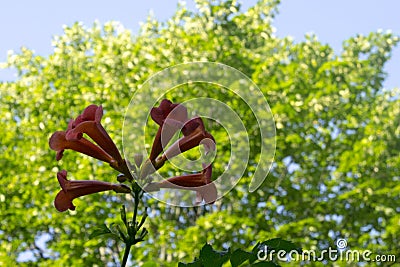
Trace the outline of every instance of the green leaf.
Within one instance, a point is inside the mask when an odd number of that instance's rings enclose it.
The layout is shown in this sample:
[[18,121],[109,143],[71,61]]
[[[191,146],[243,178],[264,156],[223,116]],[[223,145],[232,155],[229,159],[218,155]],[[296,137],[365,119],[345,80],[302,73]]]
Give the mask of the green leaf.
[[[126,235],[122,229],[121,229],[120,225],[116,223],[113,223],[109,226],[111,227],[110,231],[112,232],[115,237],[119,238],[122,242],[126,243],[128,238],[127,233]],[[130,229],[129,227],[128,230]]]
[[270,249],[274,249],[276,251],[280,250],[284,250],[285,252],[289,252],[295,250],[299,252],[301,252],[301,248],[297,247],[293,242],[281,239],[282,238],[275,238],[263,242],[258,246],[266,246]]
[[91,239],[98,236],[108,234],[112,234],[111,230],[107,227],[108,226],[104,224],[100,226],[95,228],[91,234],[89,236],[90,240]]
[[279,265],[278,265],[273,262],[268,261],[264,261],[262,262],[258,262],[250,265],[253,267],[255,266],[258,267],[279,267]]
[[260,242],[256,242],[258,243],[253,247],[250,257],[249,255],[249,262],[251,263],[255,262],[258,258],[257,259],[257,254],[260,249]]
[[127,224],[126,214],[125,205],[122,205],[122,206],[120,210],[121,219],[125,225],[126,227],[128,223]]
[[230,258],[230,262],[232,266],[232,267],[236,267],[241,265],[244,262],[249,259],[249,258],[252,254],[252,253],[245,251],[241,249],[237,249],[233,252],[232,253]]
[[200,258],[204,266],[215,267],[219,267],[228,260],[230,255],[229,251],[215,251],[210,244],[205,244],[201,250],[200,253]]
[[196,260],[191,263],[184,263],[180,262],[178,263],[178,267],[202,267],[204,266],[201,261],[202,260],[198,259]]

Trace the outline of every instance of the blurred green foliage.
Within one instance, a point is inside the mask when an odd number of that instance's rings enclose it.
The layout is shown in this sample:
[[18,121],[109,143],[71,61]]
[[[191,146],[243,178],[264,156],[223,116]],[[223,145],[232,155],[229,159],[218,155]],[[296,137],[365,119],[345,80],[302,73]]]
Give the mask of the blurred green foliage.
[[[258,241],[279,237],[293,242],[305,249],[321,250],[335,246],[335,239],[346,238],[350,249],[369,249],[375,253],[396,254],[399,259],[400,228],[400,102],[398,89],[384,90],[382,84],[386,76],[383,68],[399,38],[391,33],[375,32],[367,36],[357,35],[343,42],[343,50],[336,54],[329,45],[320,43],[315,36],[306,36],[305,40],[296,43],[290,38],[277,38],[270,23],[277,12],[279,0],[261,0],[253,8],[242,11],[236,1],[213,1],[197,0],[197,12],[189,11],[182,5],[168,22],[160,22],[150,16],[136,36],[115,22],[87,27],[78,23],[64,29],[64,34],[53,39],[54,52],[46,58],[24,48],[18,53],[10,55],[5,67],[17,68],[18,78],[11,82],[0,82],[0,266],[12,266],[20,259],[20,266],[118,266],[122,248],[110,239],[88,239],[92,229],[104,223],[109,224],[118,220],[118,212],[122,202],[131,208],[130,201],[105,192],[74,200],[77,211],[59,214],[52,205],[59,188],[56,178],[56,170],[67,169],[71,179],[95,179],[115,182],[117,173],[106,166],[69,150],[60,162],[55,162],[55,153],[48,148],[48,139],[54,131],[66,128],[69,118],[76,117],[89,103],[102,104],[105,110],[103,125],[121,149],[121,130],[124,112],[134,91],[151,75],[167,67],[178,63],[205,60],[227,64],[245,73],[261,88],[273,111],[277,130],[277,147],[275,161],[268,178],[256,192],[249,194],[247,190],[251,177],[244,176],[234,190],[213,206],[198,208],[183,208],[167,206],[149,198],[151,215],[146,223],[149,233],[148,241],[133,249],[133,266],[152,261],[148,266],[177,266],[178,261],[190,262],[207,241],[220,251],[227,247],[249,249]],[[221,173],[230,153],[221,153],[215,165],[215,174]],[[172,97],[175,101],[198,95],[195,89],[190,88]],[[242,118],[247,126],[255,125],[251,115],[243,114]],[[245,113],[242,104],[225,99],[228,104]],[[224,99],[223,91],[213,91],[206,94]],[[356,263],[336,262],[337,266],[349,266]],[[311,262],[307,266],[322,266],[327,263]],[[254,148],[250,159],[256,159],[258,151]],[[247,173],[254,171],[254,164],[249,164]],[[299,266],[295,261],[282,266]],[[257,148],[257,138],[251,145]]]

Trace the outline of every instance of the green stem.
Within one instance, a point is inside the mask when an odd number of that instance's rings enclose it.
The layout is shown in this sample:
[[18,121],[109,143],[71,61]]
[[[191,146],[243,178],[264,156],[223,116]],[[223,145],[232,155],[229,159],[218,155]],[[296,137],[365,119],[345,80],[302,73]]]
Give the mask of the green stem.
[[140,242],[140,240],[136,240],[136,234],[140,227],[138,227],[139,223],[136,223],[137,216],[139,203],[141,196],[141,189],[137,190],[135,187],[133,191],[134,203],[134,210],[133,214],[132,223],[127,225],[128,235],[128,240],[126,240],[124,253],[121,266],[124,267],[126,266],[127,260],[129,256],[132,245],[138,243],[136,242]]
[[133,219],[132,221],[135,226],[136,226],[136,222],[137,214],[139,204],[140,196],[139,198],[140,191],[135,191],[134,194],[134,208]]
[[122,262],[121,267],[125,267],[127,262],[128,257],[130,253],[131,244],[127,243],[125,249]]

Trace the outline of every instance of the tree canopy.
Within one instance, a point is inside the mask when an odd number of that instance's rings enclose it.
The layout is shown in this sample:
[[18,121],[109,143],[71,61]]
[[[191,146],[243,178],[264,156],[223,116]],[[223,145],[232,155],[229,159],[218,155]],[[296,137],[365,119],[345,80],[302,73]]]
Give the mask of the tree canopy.
[[[49,150],[48,139],[54,131],[66,128],[68,121],[91,103],[102,104],[105,111],[103,124],[121,149],[123,116],[135,90],[153,74],[170,66],[184,62],[201,61],[220,62],[240,70],[257,84],[269,102],[276,124],[276,152],[274,162],[266,180],[256,192],[248,193],[248,187],[258,154],[259,138],[251,139],[251,152],[245,175],[232,191],[214,205],[196,208],[184,208],[169,206],[152,199],[146,200],[151,212],[146,226],[149,230],[148,240],[132,250],[132,264],[137,265],[152,261],[161,266],[177,266],[178,261],[191,262],[206,242],[221,250],[228,247],[248,249],[260,241],[277,237],[292,241],[302,248],[322,250],[335,245],[335,239],[345,238],[352,249],[370,250],[377,254],[396,254],[399,259],[400,229],[400,102],[398,88],[383,89],[386,74],[383,69],[399,39],[395,34],[375,31],[366,36],[356,35],[344,41],[342,51],[334,51],[329,45],[319,42],[316,36],[307,35],[304,41],[294,42],[290,37],[280,38],[274,35],[272,24],[279,7],[279,0],[262,0],[247,10],[242,10],[236,1],[213,1],[197,0],[197,12],[190,11],[181,4],[173,17],[164,23],[150,16],[138,34],[134,35],[117,22],[87,26],[78,23],[64,28],[64,33],[53,40],[54,51],[48,56],[41,56],[26,48],[10,56],[5,66],[16,68],[19,74],[15,81],[0,82],[0,205],[0,263],[6,267],[18,263],[24,266],[112,266],[118,264],[120,250],[113,239],[88,238],[94,228],[117,221],[120,205],[132,199],[105,193],[74,200],[79,209],[69,213],[58,213],[52,204],[59,189],[55,173],[62,168],[72,170],[75,179],[100,179],[112,182],[118,173],[89,158],[67,151],[61,162],[56,162],[54,151]],[[223,100],[236,109],[251,135],[257,136],[260,132],[252,128],[255,120],[242,103],[228,97],[224,92],[193,84],[168,96],[175,101],[183,101],[191,97],[204,96]],[[229,146],[220,141],[218,160],[215,164],[215,176],[222,172],[225,164],[229,159]],[[211,125],[217,140],[225,138],[216,125]],[[310,266],[323,266],[323,262],[310,262]],[[297,262],[291,262],[286,266],[297,266]]]

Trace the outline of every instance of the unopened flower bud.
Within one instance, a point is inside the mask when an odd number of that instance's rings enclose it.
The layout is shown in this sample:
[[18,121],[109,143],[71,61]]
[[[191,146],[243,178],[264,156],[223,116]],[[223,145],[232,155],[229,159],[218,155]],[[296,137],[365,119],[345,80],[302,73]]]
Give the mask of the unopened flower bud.
[[118,182],[122,183],[126,181],[127,179],[125,175],[121,173],[117,175],[117,178]]
[[113,186],[113,191],[117,192],[118,193],[130,193],[131,191],[131,190],[127,185],[123,184],[117,184]]

